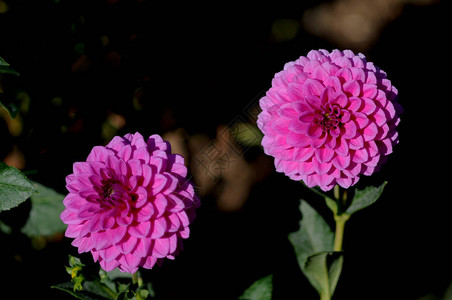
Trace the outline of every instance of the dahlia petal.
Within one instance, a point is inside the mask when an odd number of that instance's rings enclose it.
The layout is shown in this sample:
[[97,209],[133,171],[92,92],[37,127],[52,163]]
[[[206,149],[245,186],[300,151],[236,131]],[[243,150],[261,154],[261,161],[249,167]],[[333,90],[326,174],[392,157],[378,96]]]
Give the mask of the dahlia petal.
[[116,161],[115,170],[116,174],[127,175],[129,174],[129,170],[127,165],[124,160],[120,159]]
[[338,76],[340,80],[341,79],[345,82],[352,80],[352,74],[349,68],[342,68],[338,70],[335,75],[337,78]]
[[118,226],[116,226],[116,227],[106,231],[108,241],[113,245],[115,245],[121,241],[124,237],[126,235],[127,229],[126,227]]
[[119,216],[116,217],[116,223],[121,226],[126,227],[130,225],[133,222],[134,218],[133,214],[132,214],[128,212],[124,212],[126,213],[123,213]]
[[86,226],[83,224],[69,224],[65,232],[65,236],[69,238],[74,238],[79,237],[83,227]]
[[333,157],[335,153],[334,150],[332,150],[325,148],[315,149],[315,155],[317,159],[318,162],[322,163],[326,163],[330,162]]
[[158,258],[162,258],[166,257],[169,253],[169,239],[165,238],[162,238],[155,240],[154,245],[152,250],[152,254],[153,256]]
[[157,194],[155,197],[155,199],[153,202],[157,214],[156,217],[159,217],[163,215],[166,210],[168,203],[167,198],[165,195],[161,194]]
[[86,162],[75,162],[73,165],[73,171],[75,175],[82,173],[91,173],[91,171],[90,164]]
[[288,130],[298,134],[304,134],[307,130],[310,124],[303,123],[297,118],[291,120],[288,127]]
[[146,204],[140,208],[137,214],[136,220],[138,221],[136,222],[143,222],[148,221],[151,217],[155,215],[155,211],[154,206],[152,203],[148,202],[146,202]]
[[146,204],[148,200],[148,193],[146,189],[142,186],[138,186],[136,190],[137,199],[135,203],[135,207],[138,208],[140,208]]
[[329,135],[322,132],[321,136],[317,139],[312,139],[310,145],[314,148],[318,148],[322,147],[325,143]]
[[362,98],[363,102],[364,102],[364,106],[361,110],[361,112],[367,115],[369,115],[373,113],[376,109],[377,108],[374,101],[368,98]]
[[183,227],[185,228],[177,233],[181,238],[186,239],[188,238],[190,234],[190,231],[189,227]]
[[149,221],[145,222],[143,222],[132,225],[128,227],[128,232],[129,234],[138,238],[144,238],[148,235],[150,231],[151,225]]
[[101,231],[99,232],[95,232],[91,233],[91,235],[90,239],[94,248],[97,250],[101,250],[111,245],[107,237],[107,233],[105,231]]
[[120,244],[119,242],[116,246],[117,250],[123,254],[128,254],[134,249],[138,242],[138,239],[135,237],[127,234]]
[[304,123],[309,123],[309,124],[313,122],[313,121],[316,116],[313,111],[307,111],[300,114],[298,120]]
[[377,95],[378,91],[377,90],[377,86],[374,84],[368,83],[364,83],[363,86],[363,97],[373,98]]
[[303,98],[304,94],[303,90],[302,89],[302,85],[298,83],[290,83],[287,87],[287,92],[289,97],[295,100]]
[[346,107],[348,103],[348,98],[344,93],[340,92],[338,93],[337,93],[335,97],[329,102],[332,104],[337,104],[341,107]]
[[174,254],[177,250],[178,243],[178,239],[176,234],[172,234],[169,238],[168,236],[169,246],[169,252],[170,254]]
[[358,163],[362,163],[366,162],[369,158],[368,152],[366,148],[361,148],[363,149],[354,150],[354,154],[352,151],[352,161]]
[[319,175],[325,174],[331,170],[332,164],[330,163],[322,163],[315,159],[314,158],[312,162],[316,173]]
[[340,142],[336,144],[338,146],[335,148],[335,152],[340,156],[348,156],[349,154],[349,147],[348,142],[344,139],[339,139],[339,138],[336,140]]
[[342,137],[346,139],[350,139],[355,137],[357,133],[357,126],[355,122],[351,120],[344,125],[345,132]]
[[349,111],[345,109],[341,109],[341,113],[340,111],[341,117],[341,123],[345,123],[349,122],[349,121],[351,117],[351,115]]
[[305,63],[304,67],[304,71],[308,73],[312,73],[315,69],[316,68],[322,64],[319,61],[315,60],[309,60],[309,61]]
[[183,227],[187,227],[189,225],[190,221],[186,212],[184,211],[182,211],[175,214],[178,216],[178,217]]
[[365,128],[363,132],[363,136],[365,141],[370,141],[374,139],[378,133],[379,132],[377,127],[375,123],[372,122]]
[[360,149],[364,147],[364,140],[362,135],[359,135],[355,138],[348,140],[349,144],[349,148],[355,150]]
[[289,126],[290,120],[285,118],[280,118],[274,121],[271,126],[272,128],[276,133],[283,134],[287,131],[287,129]]
[[330,74],[321,66],[323,65],[319,65],[319,66],[315,68],[311,74],[311,77],[315,79],[321,80],[322,81],[327,78]]
[[168,216],[168,222],[170,225],[168,231],[170,232],[174,232],[178,231],[181,226],[181,223],[179,218],[176,214],[172,214]]
[[150,165],[145,164],[144,163],[142,172],[143,180],[142,186],[146,187],[150,185],[153,178],[153,175],[154,173]]
[[335,95],[336,93],[333,88],[329,87],[325,87],[320,96],[320,101],[321,99],[322,104],[324,104],[328,103],[330,99],[332,99]]
[[108,272],[113,270],[119,266],[119,261],[115,260],[110,261],[108,262],[104,260],[100,260],[99,263],[104,270]]
[[337,178],[336,180],[337,184],[346,189],[350,187],[353,183],[353,182],[352,178],[348,177],[344,177],[346,178]]
[[325,141],[325,146],[327,149],[334,150],[336,147],[337,141],[337,137],[335,137],[331,136],[331,133],[328,137],[326,143]]
[[311,140],[311,138],[310,138],[304,134],[301,133],[299,134],[289,131],[287,135],[287,144],[294,147],[301,148],[306,146],[310,144]]
[[345,92],[349,92],[352,96],[360,96],[361,92],[361,85],[355,80],[351,80],[344,83],[343,88]]
[[132,152],[132,147],[129,145],[127,145],[123,147],[118,151],[117,156],[121,159],[126,162],[131,158]]
[[97,232],[103,229],[103,226],[101,218],[104,215],[97,213],[99,214],[95,214],[91,217],[90,222],[89,229],[90,227],[90,232]]
[[152,186],[152,194],[155,195],[161,192],[166,186],[168,182],[168,178],[162,174],[155,174],[154,179]]
[[379,108],[378,107],[372,116],[375,121],[375,123],[379,126],[381,126],[387,122],[387,119],[385,113],[382,109]]
[[158,239],[162,237],[165,233],[167,230],[167,222],[164,217],[160,217],[160,218],[155,219],[153,223],[152,224],[150,232],[150,238],[153,239]]
[[369,124],[369,120],[365,114],[360,112],[355,112],[354,115],[354,120],[358,126],[359,129],[363,129],[365,127]]
[[[339,69],[340,68],[335,65],[334,65],[329,62],[326,62],[322,64],[322,66],[327,72],[329,76],[327,76],[329,77],[324,79],[324,83],[326,86],[325,81],[332,77],[334,78],[338,78],[334,76],[333,76]],[[338,91],[337,89],[336,91]]]
[[142,168],[143,164],[139,159],[133,158],[129,160],[128,159],[127,163],[132,175],[135,176],[142,176]]
[[[335,64],[341,67],[346,68],[346,70],[348,70],[350,69],[348,68],[353,66],[351,60],[349,58],[345,57],[341,57],[334,60],[334,62]],[[351,77],[347,79],[348,81]]]
[[77,214],[77,218],[84,220],[91,219],[99,210],[99,209],[98,205],[92,204],[87,204],[80,209]]
[[330,76],[324,80],[323,83],[325,86],[329,86],[333,88],[334,88],[335,91],[338,92],[342,91],[342,85],[338,77],[336,76]]
[[310,148],[296,148],[294,152],[294,156],[293,159],[294,161],[303,162],[307,160],[313,156],[315,151],[314,149],[309,147]]
[[320,81],[313,79],[309,79],[303,84],[302,89],[302,91],[304,95],[313,95],[320,96],[325,87],[323,85]]
[[173,163],[171,166],[170,172],[176,174],[180,175],[180,176],[185,178],[187,175],[187,167],[183,164],[177,163]]
[[332,159],[332,163],[337,169],[342,170],[346,169],[350,164],[351,160],[350,156],[343,156],[337,155]]
[[164,176],[166,176],[168,180],[168,185],[167,183],[166,187],[162,193],[166,195],[168,195],[174,192],[176,189],[179,183],[179,180],[174,176],[168,173],[165,173]]
[[351,70],[353,79],[357,80],[358,81],[365,82],[365,75],[364,71],[360,68],[353,67],[349,69]]
[[309,138],[319,138],[322,134],[322,128],[319,126],[315,124],[311,124],[308,128],[308,129],[306,133]]
[[156,258],[152,256],[148,256],[146,259],[145,263],[143,264],[143,268],[150,269],[152,269],[156,262],[157,262],[157,258]]
[[362,98],[356,97],[350,97],[349,100],[349,106],[347,108],[348,110],[353,112],[357,111],[361,111],[360,110],[363,104],[363,102]]
[[126,272],[132,274],[136,272],[141,261],[141,257],[138,257],[134,255],[131,253],[124,255],[119,260],[121,264],[120,267],[120,269],[122,269]]

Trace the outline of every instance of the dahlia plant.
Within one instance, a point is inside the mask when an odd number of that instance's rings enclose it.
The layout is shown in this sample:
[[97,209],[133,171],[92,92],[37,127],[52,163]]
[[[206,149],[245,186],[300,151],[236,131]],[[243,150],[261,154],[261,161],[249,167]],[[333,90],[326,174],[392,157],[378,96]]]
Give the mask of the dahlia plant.
[[[137,282],[139,267],[150,269],[157,263],[161,263],[165,258],[174,259],[182,247],[182,240],[189,237],[189,225],[195,217],[195,209],[201,204],[195,193],[193,185],[187,178],[187,169],[184,164],[184,158],[177,154],[172,154],[170,144],[157,135],[152,135],[146,142],[140,133],[127,134],[123,137],[116,136],[105,147],[99,146],[94,147],[85,162],[75,162],[73,168],[73,173],[66,177],[68,193],[63,202],[66,208],[61,214],[61,220],[68,225],[65,236],[73,239],[72,245],[78,248],[79,253],[88,252],[92,254],[94,261],[98,261],[103,270],[108,272],[118,267],[121,272],[133,273]],[[73,278],[79,277],[70,268]]]
[[[401,107],[397,101],[398,92],[387,77],[385,72],[367,60],[363,54],[355,54],[349,50],[340,51],[312,50],[306,56],[302,56],[294,61],[286,63],[283,70],[275,74],[271,87],[260,100],[261,112],[256,123],[264,135],[262,145],[266,154],[273,156],[276,171],[283,173],[293,180],[301,181],[308,187],[325,199],[326,203],[333,213],[336,226],[334,234],[320,214],[313,209],[307,202],[302,201],[300,207],[303,217],[300,223],[300,230],[289,235],[289,239],[294,247],[300,268],[314,287],[319,293],[322,300],[331,299],[340,275],[343,261],[342,252],[342,245],[345,223],[353,213],[375,202],[381,194],[387,182],[378,187],[368,187],[362,190],[356,189],[352,200],[347,199],[347,189],[356,184],[362,175],[368,176],[379,170],[398,141],[397,127],[400,121]],[[244,295],[245,299],[257,291],[267,291],[271,281],[265,278],[256,282]],[[322,193],[334,189],[333,195]],[[262,299],[271,299],[271,293],[269,297],[263,295]]]

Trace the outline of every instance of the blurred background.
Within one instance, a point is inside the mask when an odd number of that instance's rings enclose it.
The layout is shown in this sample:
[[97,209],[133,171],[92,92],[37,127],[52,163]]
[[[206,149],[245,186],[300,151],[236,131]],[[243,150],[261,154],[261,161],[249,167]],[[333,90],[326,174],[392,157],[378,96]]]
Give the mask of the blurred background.
[[[299,269],[286,234],[297,229],[300,218],[298,207],[301,197],[328,216],[323,200],[302,186],[274,170],[272,159],[264,154],[258,144],[261,137],[255,126],[259,100],[270,86],[274,74],[282,69],[284,64],[306,54],[312,49],[349,49],[363,53],[386,73],[399,92],[399,101],[405,110],[399,128],[400,143],[380,172],[360,180],[357,188],[389,182],[380,200],[373,206],[355,215],[347,224],[344,243],[345,261],[335,299],[452,299],[452,244],[449,240],[452,232],[449,147],[451,106],[449,60],[451,17],[450,0],[347,0],[282,2],[253,4],[232,2],[167,4],[143,0],[108,0],[84,1],[62,0],[0,0],[0,54],[21,76],[3,76],[0,88],[19,110],[14,120],[0,107],[0,160],[22,170],[33,180],[65,194],[65,176],[71,173],[73,161],[84,161],[93,146],[106,144],[113,136],[139,131],[146,137],[156,132],[172,142],[174,152],[184,155],[202,202],[184,250],[179,257],[142,274],[152,282],[159,299],[236,299],[249,285],[262,276],[274,274],[274,299],[319,299]],[[0,232],[2,277],[2,291],[20,289],[20,300],[40,295],[64,300],[66,295],[49,287],[70,279],[65,270],[68,254],[76,255],[76,250],[61,233],[30,239],[20,231],[31,209],[27,202],[14,209],[0,214],[0,221],[13,229]],[[81,255],[84,263],[92,263],[90,255]]]

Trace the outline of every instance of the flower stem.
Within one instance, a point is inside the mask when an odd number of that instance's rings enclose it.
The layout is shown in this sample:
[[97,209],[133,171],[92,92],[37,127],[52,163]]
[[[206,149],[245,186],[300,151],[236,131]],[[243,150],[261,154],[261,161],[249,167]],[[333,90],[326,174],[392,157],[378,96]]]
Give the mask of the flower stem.
[[344,234],[345,224],[347,220],[348,220],[350,216],[346,214],[343,214],[339,215],[335,215],[334,220],[335,218],[336,225],[334,241],[334,246],[333,251],[342,251],[342,246]]
[[132,282],[133,284],[138,286],[136,292],[135,291],[135,296],[137,300],[143,300],[143,299],[140,294],[139,291],[140,290],[142,285],[143,285],[143,280],[140,275],[138,270],[137,272],[133,273],[132,276]]

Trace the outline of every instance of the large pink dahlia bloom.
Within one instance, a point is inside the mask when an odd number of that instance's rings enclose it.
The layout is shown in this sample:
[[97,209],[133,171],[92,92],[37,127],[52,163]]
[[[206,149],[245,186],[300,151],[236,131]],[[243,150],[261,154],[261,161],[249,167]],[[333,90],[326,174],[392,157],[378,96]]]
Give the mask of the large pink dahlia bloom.
[[117,267],[124,272],[135,273],[140,266],[149,269],[157,262],[165,258],[173,259],[181,246],[181,240],[189,237],[189,225],[195,217],[195,210],[200,204],[199,198],[195,195],[192,183],[186,179],[187,172],[182,155],[171,154],[170,144],[157,135],[152,135],[146,143],[140,133],[134,133],[121,137],[117,136],[106,146],[97,146],[93,148],[86,161],[74,163],[73,174],[67,176],[66,180],[69,193],[64,200],[65,209],[61,215],[62,221],[68,225],[65,235],[74,239],[72,245],[78,247],[79,253],[91,251],[94,261],[98,261],[104,270],[109,271]]
[[307,57],[302,56],[295,61],[287,63],[282,71],[275,75],[271,87],[260,101],[262,112],[259,114],[257,124],[264,134],[262,142],[265,153],[274,157],[276,170],[284,173],[294,180],[303,180],[308,187],[318,186],[325,191],[329,190],[336,184],[348,188],[357,182],[361,174],[370,175],[379,169],[380,165],[386,161],[387,155],[391,153],[394,145],[398,143],[397,125],[400,121],[399,116],[402,110],[397,101],[397,90],[386,77],[386,73],[367,60],[363,54],[354,54],[351,50],[339,51],[313,50],[308,53]]

